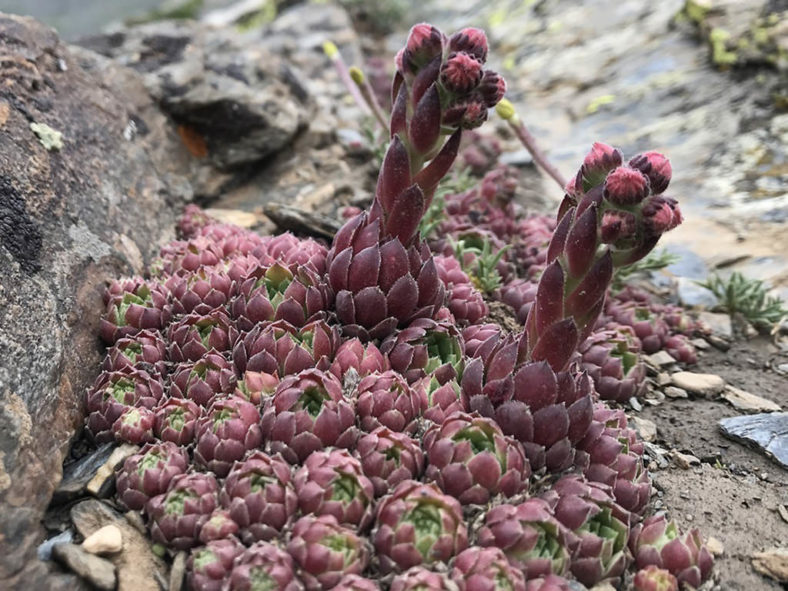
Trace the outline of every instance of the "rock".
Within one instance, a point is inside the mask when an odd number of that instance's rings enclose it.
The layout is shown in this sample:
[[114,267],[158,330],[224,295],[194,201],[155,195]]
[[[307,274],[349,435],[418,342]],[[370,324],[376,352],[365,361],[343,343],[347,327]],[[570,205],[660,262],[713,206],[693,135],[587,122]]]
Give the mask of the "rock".
[[701,462],[698,458],[693,455],[680,452],[676,450],[671,450],[671,456],[674,462],[678,467],[686,470],[693,466],[699,466]]
[[111,591],[115,589],[116,581],[115,567],[108,561],[87,552],[79,546],[71,543],[62,543],[54,546],[52,553],[54,558],[64,566],[88,581],[96,588],[103,591]]
[[697,284],[695,280],[685,277],[678,277],[676,280],[676,290],[679,301],[683,306],[691,307],[712,308],[718,304],[716,296],[709,290]]
[[187,553],[182,551],[177,553],[174,559],[170,570],[169,585],[169,591],[180,591],[182,587],[185,575]]
[[[49,580],[46,566],[36,560],[36,548],[44,536],[39,522],[62,475],[63,455],[77,426],[83,422],[83,393],[95,378],[104,351],[97,337],[103,288],[107,279],[138,273],[157,254],[158,246],[173,237],[175,216],[192,191],[188,183],[165,163],[187,155],[172,124],[151,100],[138,75],[88,51],[65,47],[52,30],[28,18],[0,15],[0,54],[4,55],[0,107],[4,115],[0,137],[0,300],[0,525],[0,589],[57,587],[66,578],[53,572]],[[63,148],[48,152],[30,128],[30,122],[45,124],[62,133]],[[123,135],[133,123],[137,133]]]
[[729,339],[733,339],[733,328],[730,316],[727,314],[702,311],[697,315],[697,320],[704,325],[709,328],[712,334],[722,338]]
[[735,408],[742,411],[755,413],[760,412],[771,412],[780,411],[781,407],[772,401],[731,386],[727,385],[721,397],[728,402]]
[[140,447],[126,443],[115,448],[110,456],[104,464],[100,466],[95,475],[86,486],[86,491],[91,494],[100,498],[104,498],[110,495],[113,488],[115,475],[115,469],[126,459],[138,451]]
[[673,386],[669,386],[664,389],[665,396],[669,398],[688,398],[687,390]]
[[751,445],[786,468],[788,468],[788,413],[782,412],[740,416],[722,419],[719,423],[722,433],[727,437]]
[[340,227],[339,221],[325,216],[279,203],[269,203],[264,206],[264,212],[274,223],[280,231],[289,231],[299,234],[303,234],[331,240]]
[[57,535],[46,540],[39,545],[37,549],[37,555],[40,560],[51,560],[52,550],[55,545],[63,543],[68,543],[73,541],[74,535],[72,530],[69,529],[62,532]]
[[251,229],[263,224],[264,220],[259,215],[246,211],[234,209],[210,208],[206,208],[205,213],[223,223],[236,225],[244,228]]
[[724,555],[724,546],[722,542],[716,538],[711,536],[707,538],[705,546],[706,545],[707,550],[715,557],[718,557]]
[[114,523],[100,528],[88,536],[82,543],[82,548],[86,551],[93,554],[112,554],[120,551],[123,545],[122,534],[121,530]]
[[644,441],[648,442],[652,442],[656,439],[657,431],[657,425],[652,421],[635,416],[629,418],[631,424],[632,424],[637,432]]
[[725,383],[722,377],[714,374],[705,374],[683,371],[671,374],[673,385],[690,393],[705,397],[710,397],[720,393],[725,388]]
[[711,334],[706,337],[707,342],[719,350],[725,352],[729,350],[731,346],[731,342],[728,340],[713,334]]
[[106,463],[116,446],[113,441],[102,445],[92,452],[67,466],[64,470],[63,478],[53,494],[52,504],[59,505],[78,497],[85,495],[88,482],[93,479],[100,467]]
[[752,560],[753,568],[760,573],[771,578],[783,583],[788,582],[788,548],[771,548],[753,555]]
[[644,355],[643,358],[644,362],[657,368],[671,365],[676,363],[676,360],[667,351],[661,350],[657,352],[649,355]]
[[641,411],[642,410],[642,406],[636,396],[634,396],[630,398],[628,402],[631,408],[637,412]]
[[698,350],[704,350],[704,351],[709,349],[709,343],[703,338],[693,338],[695,339],[690,339],[690,343]]
[[780,504],[777,509],[780,516],[787,524],[788,522],[788,508],[785,504]]

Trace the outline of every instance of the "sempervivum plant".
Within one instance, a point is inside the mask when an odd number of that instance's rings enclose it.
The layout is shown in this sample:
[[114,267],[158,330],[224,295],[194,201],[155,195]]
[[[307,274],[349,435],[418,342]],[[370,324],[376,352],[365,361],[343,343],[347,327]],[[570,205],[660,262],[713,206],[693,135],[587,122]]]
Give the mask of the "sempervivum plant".
[[218,397],[232,393],[235,388],[237,379],[232,365],[224,356],[214,351],[207,353],[197,361],[178,364],[172,375],[169,393],[172,398],[186,398],[203,407],[207,407]]
[[438,255],[434,258],[439,274],[447,293],[447,306],[457,320],[475,324],[488,314],[489,310],[481,294],[473,285],[470,278],[463,270],[458,260],[453,256]]
[[238,372],[258,371],[286,376],[314,367],[325,371],[329,367],[340,340],[339,333],[336,327],[330,326],[323,320],[316,320],[298,328],[283,320],[259,324],[239,338],[233,349],[233,360]]
[[630,538],[630,548],[635,558],[635,563],[639,569],[654,565],[671,573],[682,587],[698,588],[709,577],[713,563],[713,558],[705,546],[697,529],[693,529],[683,535],[674,521],[669,521],[663,513],[648,518],[634,529]]
[[551,574],[546,576],[528,580],[526,584],[526,591],[571,591],[575,588],[569,584],[568,580],[561,576]]
[[154,434],[162,441],[169,441],[179,445],[189,445],[193,440],[198,418],[202,415],[202,408],[190,399],[170,398],[161,403],[155,410]]
[[239,526],[232,518],[226,509],[216,508],[200,530],[199,539],[200,542],[206,544],[212,541],[219,540],[235,536],[239,530]]
[[505,284],[495,293],[496,299],[511,307],[515,315],[518,322],[525,324],[527,318],[536,296],[538,285],[538,279],[515,279]]
[[172,275],[185,275],[193,272],[203,266],[210,267],[219,264],[226,255],[220,244],[212,237],[199,235],[187,241],[174,241],[164,246],[160,250],[159,257],[151,263],[150,271],[153,276],[166,278]]
[[106,311],[101,320],[100,332],[103,340],[109,344],[113,344],[119,339],[146,329],[161,330],[169,321],[172,313],[169,301],[170,295],[168,290],[160,284],[153,281],[148,282],[141,278],[131,278],[112,282],[107,289],[104,296]]
[[256,372],[249,370],[244,372],[242,377],[237,383],[234,395],[245,399],[257,405],[263,406],[263,400],[273,395],[280,381],[277,373]]
[[468,410],[467,400],[456,380],[450,380],[442,384],[433,376],[422,379],[413,386],[421,393],[423,400],[423,418],[437,424],[441,424],[449,416],[457,412],[463,412]]
[[467,529],[464,522],[460,503],[453,497],[443,494],[436,485],[407,480],[402,482],[388,495],[379,502],[376,514],[376,525],[372,537],[382,572],[387,572],[404,570],[414,566],[431,564],[437,561],[447,561],[467,547],[468,539]]
[[325,312],[331,303],[331,293],[324,281],[310,267],[294,265],[292,269],[276,262],[272,266],[256,268],[240,285],[237,296],[229,307],[241,330],[250,330],[258,323],[265,321],[284,320],[297,327],[301,326]]
[[299,574],[308,591],[317,591],[334,588],[345,575],[355,574],[360,575],[369,562],[369,551],[364,540],[353,529],[341,525],[333,515],[305,515],[294,524],[287,547],[288,551],[300,569]]
[[617,581],[623,573],[628,563],[627,543],[629,536],[629,514],[615,502],[610,488],[601,484],[588,482],[579,475],[568,475],[559,480],[542,496],[551,504],[556,519],[568,530],[567,543],[572,555],[570,569],[575,578],[590,588],[603,580]]
[[221,591],[225,579],[230,572],[234,561],[244,550],[244,546],[233,536],[222,539],[210,541],[204,546],[193,548],[187,562],[187,581],[190,589],[197,591]]
[[198,420],[196,428],[194,458],[196,463],[222,477],[226,476],[234,462],[241,459],[248,451],[259,447],[262,442],[262,432],[259,424],[260,416],[256,406],[244,399],[233,397],[225,399],[216,399]]
[[227,476],[220,494],[221,505],[228,509],[231,517],[240,527],[240,536],[247,543],[275,538],[283,529],[297,510],[297,496],[293,486],[290,466],[278,455],[270,456],[259,450],[250,453],[243,460],[236,463]]
[[164,284],[170,291],[172,299],[172,310],[174,314],[188,314],[193,312],[204,314],[212,310],[225,307],[235,293],[235,284],[231,278],[226,272],[210,267],[201,267],[195,271],[184,275],[174,275],[168,278]]
[[494,106],[503,95],[505,83],[495,72],[482,70],[488,47],[482,31],[469,28],[448,39],[433,26],[422,24],[412,28],[406,46],[397,57],[397,71],[392,86],[394,101],[390,124],[391,141],[381,168],[372,208],[349,220],[336,235],[327,259],[329,282],[336,294],[336,313],[346,331],[364,337],[381,338],[418,317],[434,317],[443,302],[444,290],[428,248],[418,235],[419,222],[429,206],[439,181],[447,172],[456,157],[461,137],[461,129],[477,127],[486,119],[487,109]]
[[406,380],[398,373],[394,371],[387,371],[383,373],[371,374],[361,380],[357,387],[356,394],[356,410],[360,426],[362,430],[369,432],[380,426],[385,426],[394,431],[413,433],[417,427],[417,419],[421,416],[423,399],[417,390],[409,386]]
[[523,571],[527,579],[553,574],[562,575],[568,571],[570,558],[566,545],[566,533],[564,527],[556,519],[548,503],[538,498],[531,498],[518,505],[503,504],[493,508],[487,512],[483,526],[477,535],[479,546],[494,546],[502,549],[510,563]]
[[269,259],[273,262],[280,262],[286,266],[297,265],[310,268],[321,276],[325,275],[326,267],[327,248],[322,244],[310,238],[300,239],[288,232],[287,232],[279,235],[264,238],[264,244],[254,250],[253,254],[263,261]]
[[456,557],[452,563],[451,578],[457,585],[460,591],[494,591],[498,590],[519,591],[525,591],[525,579],[523,573],[509,563],[506,556],[501,549],[493,546],[484,548],[475,547],[466,549]]
[[86,392],[87,427],[98,443],[102,443],[113,439],[112,426],[128,407],[153,409],[163,397],[164,388],[160,377],[132,367],[127,366],[119,370],[100,374],[92,388]]
[[342,342],[337,349],[332,363],[329,369],[337,378],[342,379],[347,371],[352,368],[361,378],[374,372],[384,372],[390,368],[388,360],[373,343],[363,344],[357,337]]
[[115,441],[129,443],[137,445],[144,443],[150,442],[154,440],[153,432],[155,420],[155,415],[153,411],[147,408],[126,407],[118,418],[113,424],[111,429]]
[[452,379],[460,379],[464,367],[465,351],[461,331],[452,323],[425,318],[416,320],[403,330],[383,341],[381,349],[389,359],[392,369],[404,375],[410,383],[431,375],[442,384]]
[[353,574],[349,574],[341,578],[337,584],[337,585],[332,588],[335,591],[380,591],[380,586],[374,580]]
[[280,591],[302,591],[306,588],[296,575],[293,561],[289,553],[271,542],[260,541],[247,548],[242,554],[235,559],[230,575],[226,579],[222,589],[228,591],[252,591],[258,589],[270,589]]
[[582,366],[594,380],[596,390],[601,399],[623,402],[640,395],[645,388],[646,369],[639,356],[640,347],[639,341],[629,327],[623,326],[616,330],[605,330],[592,333],[578,348]]
[[166,344],[160,332],[156,330],[143,330],[133,335],[118,339],[113,346],[109,349],[101,367],[103,371],[115,371],[127,367],[135,367],[146,371],[151,374],[156,373],[164,376],[167,372],[166,362],[167,358]]
[[626,416],[622,410],[612,410],[599,403],[594,410],[594,419],[585,437],[578,444],[578,464],[585,467],[584,474],[588,480],[605,484],[611,487],[617,503],[631,513],[642,514],[647,505],[650,496],[651,482],[642,460],[643,444],[637,438],[635,431],[627,427]]
[[394,577],[391,582],[390,591],[458,591],[458,585],[444,574],[432,571],[420,566],[416,566],[409,569],[405,572]]
[[153,540],[178,550],[186,550],[198,544],[200,531],[217,506],[218,483],[214,474],[194,472],[175,476],[171,481],[167,492],[150,499],[145,508],[150,520],[149,527]]
[[290,463],[302,462],[314,451],[329,446],[349,448],[356,442],[355,411],[352,402],[344,397],[341,384],[333,374],[313,369],[306,370],[282,380],[271,398],[267,400],[261,423],[264,435],[272,452],[279,452]]
[[374,495],[373,483],[364,475],[360,461],[343,448],[314,451],[304,462],[302,467],[295,473],[293,480],[298,498],[298,506],[302,514],[331,515],[340,523],[363,530],[369,523],[372,518]]
[[386,427],[381,427],[360,436],[356,445],[355,454],[360,460],[363,472],[373,484],[376,496],[380,496],[392,489],[403,480],[418,479],[422,474],[424,467],[424,454],[420,447],[419,442],[407,434],[393,431]]
[[423,442],[427,460],[426,479],[435,481],[444,492],[455,497],[463,504],[485,504],[494,496],[499,494],[510,497],[527,489],[530,467],[520,444],[515,439],[504,436],[497,424],[493,420],[463,413],[456,413],[446,418],[442,424],[431,426],[424,435]]
[[169,351],[170,361],[180,362],[187,361],[197,361],[213,350],[220,352],[229,351],[236,339],[238,332],[234,323],[223,310],[217,309],[204,314],[194,313],[183,316],[169,325],[167,334],[170,342]]
[[142,510],[149,499],[167,491],[171,480],[176,476],[185,473],[189,465],[189,456],[185,449],[170,442],[161,442],[144,446],[139,453],[133,455],[125,460],[122,467],[118,470],[116,480],[117,498],[127,507],[132,510]]
[[678,591],[679,589],[677,580],[670,572],[655,565],[650,565],[637,572],[634,578],[633,583],[635,591]]

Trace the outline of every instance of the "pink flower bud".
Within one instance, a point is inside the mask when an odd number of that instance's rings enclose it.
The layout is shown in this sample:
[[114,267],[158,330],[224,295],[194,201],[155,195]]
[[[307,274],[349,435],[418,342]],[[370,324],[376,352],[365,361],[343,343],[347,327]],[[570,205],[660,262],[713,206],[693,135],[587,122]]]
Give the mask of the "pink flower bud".
[[460,93],[466,93],[478,86],[482,78],[482,64],[468,53],[461,52],[451,54],[441,70],[441,81],[446,89],[451,92]]
[[622,155],[619,150],[600,142],[595,142],[591,150],[585,158],[580,172],[583,179],[585,181],[583,189],[587,190],[594,186],[601,184],[609,172],[622,164]]
[[403,53],[398,58],[398,68],[405,73],[414,73],[433,59],[441,55],[445,41],[445,37],[441,31],[435,27],[426,23],[422,23],[412,27]]
[[628,212],[616,210],[604,212],[601,227],[601,239],[603,243],[612,243],[632,237],[636,230],[636,220],[634,215]]
[[620,166],[608,174],[605,184],[604,196],[612,203],[619,205],[633,205],[639,203],[649,195],[649,182],[646,176],[638,170],[623,166]]
[[466,52],[474,57],[482,63],[486,61],[488,46],[486,35],[481,29],[473,28],[465,28],[452,35],[449,44],[450,51],[455,52]]
[[647,152],[633,157],[629,162],[630,166],[641,171],[645,175],[649,178],[651,189],[653,194],[659,194],[665,191],[672,177],[672,169],[669,160],[663,155],[657,152]]
[[504,97],[506,90],[506,83],[503,77],[491,70],[485,70],[480,84],[478,90],[488,108],[493,108]]
[[657,196],[652,198],[643,206],[643,215],[645,219],[650,233],[657,236],[676,227],[684,220],[680,210],[677,201],[671,198],[662,196]]

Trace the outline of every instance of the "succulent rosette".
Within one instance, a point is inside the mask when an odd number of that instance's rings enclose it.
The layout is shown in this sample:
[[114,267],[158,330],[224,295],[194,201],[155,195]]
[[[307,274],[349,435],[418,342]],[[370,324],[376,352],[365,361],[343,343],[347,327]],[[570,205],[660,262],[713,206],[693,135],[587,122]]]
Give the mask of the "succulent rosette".
[[566,545],[566,533],[564,528],[555,518],[548,503],[538,498],[531,498],[518,505],[503,504],[489,510],[486,514],[484,524],[477,536],[477,543],[481,546],[494,546],[502,549],[510,563],[523,571],[526,579],[530,579],[551,574],[563,575],[569,570],[570,558]]
[[258,589],[270,589],[280,591],[304,591],[305,587],[296,575],[296,568],[289,553],[271,542],[260,541],[247,548],[241,555],[236,558],[229,576],[225,581],[222,591],[252,591]]
[[546,576],[528,580],[526,584],[526,591],[572,591],[575,587],[571,585],[568,580],[561,576],[550,574]]
[[153,432],[155,420],[155,415],[153,411],[144,407],[139,408],[133,407],[126,407],[116,421],[112,424],[112,431],[115,441],[129,443],[137,445],[153,441],[154,437]]
[[447,322],[437,322],[428,318],[414,320],[408,327],[386,339],[381,346],[381,350],[389,359],[392,369],[404,375],[410,383],[428,376],[434,377],[442,384],[452,379],[460,380],[465,360],[465,348],[461,333],[455,325]]
[[144,330],[161,330],[169,321],[172,313],[169,302],[170,292],[161,284],[135,277],[128,279],[113,281],[108,287],[104,297],[106,309],[100,324],[100,335],[107,344],[114,344],[118,339],[132,335]]
[[160,249],[159,257],[151,264],[150,269],[152,275],[156,277],[168,277],[174,275],[185,275],[195,272],[201,267],[209,267],[218,265],[226,256],[221,246],[213,236],[202,236],[198,235],[193,238],[183,241],[173,241]]
[[273,395],[280,381],[277,373],[256,372],[247,370],[242,377],[237,383],[234,395],[245,399],[257,405],[262,405],[264,400]]
[[447,576],[441,573],[435,572],[420,566],[416,566],[409,569],[405,572],[394,577],[391,582],[390,591],[458,591],[458,585]]
[[221,477],[227,476],[234,462],[243,458],[247,451],[258,448],[263,441],[258,408],[253,404],[241,398],[216,399],[197,421],[195,440],[194,459],[196,464],[206,468]]
[[237,338],[238,332],[233,322],[224,311],[217,309],[202,315],[198,313],[193,313],[182,317],[169,325],[167,334],[170,342],[169,351],[170,361],[178,362],[191,361],[197,361],[212,351],[221,353],[229,350]]
[[297,265],[310,268],[322,277],[326,271],[326,259],[328,250],[325,245],[310,238],[300,239],[287,231],[276,236],[268,237],[263,247],[255,249],[254,254],[258,256],[263,260],[268,256],[272,262],[280,262],[286,266]]
[[166,344],[159,330],[143,330],[131,336],[121,338],[109,349],[101,367],[103,371],[116,371],[128,367],[132,367],[146,371],[150,374],[156,373],[162,376],[167,374],[167,355]]
[[393,431],[386,427],[379,427],[371,432],[362,434],[357,441],[355,452],[356,457],[360,460],[363,472],[372,482],[376,496],[381,496],[393,488],[403,480],[418,479],[424,470],[424,454],[419,445],[419,441],[404,433]]
[[299,568],[299,574],[308,590],[315,591],[334,588],[345,575],[353,574],[360,575],[369,562],[369,552],[364,539],[351,528],[341,525],[333,515],[307,515],[295,522],[286,548]]
[[281,320],[276,322],[259,324],[239,338],[233,349],[233,358],[235,366],[240,372],[253,371],[276,373],[280,376],[288,376],[310,368],[327,369],[330,365],[340,340],[338,329],[322,320],[317,320],[307,324],[299,329],[285,321]]
[[294,265],[292,269],[280,263],[275,263],[268,267],[261,267],[253,271],[239,286],[237,295],[230,306],[231,313],[241,330],[248,331],[261,322],[279,320],[284,320],[296,327],[300,327],[324,314],[332,302],[330,290],[317,274],[310,267]]
[[407,480],[402,482],[387,496],[378,503],[375,528],[372,537],[382,572],[401,571],[414,566],[431,564],[437,561],[447,561],[467,547],[468,541],[467,529],[464,522],[460,503],[453,497],[443,494],[436,485]]
[[650,565],[636,572],[633,582],[634,591],[679,591],[678,581],[670,572],[655,565]]
[[149,517],[149,530],[153,540],[177,550],[186,550],[198,544],[201,530],[217,506],[217,493],[219,488],[215,475],[208,473],[193,472],[174,476],[166,493],[151,498],[146,505],[145,510]]
[[346,372],[352,368],[362,378],[374,372],[386,372],[390,367],[388,360],[374,343],[363,344],[358,338],[352,338],[341,343],[337,350],[329,370],[338,378],[342,380]]
[[314,451],[329,446],[348,448],[354,446],[357,436],[354,404],[343,396],[342,387],[338,379],[332,374],[314,369],[287,377],[281,381],[272,397],[267,400],[261,423],[264,436],[273,452],[279,452],[290,463],[302,462]]
[[457,412],[463,412],[468,410],[467,400],[456,380],[450,380],[441,385],[435,377],[429,377],[419,381],[414,386],[423,398],[423,418],[437,424],[441,424],[449,416]]
[[353,574],[342,576],[336,586],[332,588],[335,591],[380,591],[380,587],[376,581]]
[[171,442],[161,442],[145,445],[140,452],[131,456],[125,460],[122,467],[118,470],[116,480],[117,498],[127,507],[132,510],[142,510],[146,504],[151,498],[166,492],[172,479],[176,476],[185,473],[189,465],[189,456],[185,449]]
[[236,386],[237,380],[233,366],[225,357],[214,351],[210,351],[198,360],[190,363],[181,363],[173,371],[169,393],[172,398],[186,398],[203,407],[207,407],[218,397],[223,397],[233,392]]
[[578,351],[583,369],[587,371],[594,381],[596,390],[601,399],[622,402],[641,395],[645,388],[646,369],[640,358],[640,348],[639,341],[629,327],[622,326],[617,330],[607,330],[594,332],[580,346]]
[[463,329],[463,340],[465,344],[465,350],[466,356],[470,358],[477,357],[485,358],[504,336],[500,325],[493,323],[471,325]]
[[484,548],[475,547],[466,549],[457,556],[452,563],[451,578],[458,586],[459,591],[495,591],[505,589],[509,591],[525,591],[525,579],[523,573],[508,562],[506,556],[500,548],[492,546]]
[[228,510],[219,508],[213,511],[213,512],[200,530],[199,538],[200,542],[206,544],[212,541],[233,537],[239,532],[239,526],[232,518]]
[[369,432],[380,426],[385,426],[394,431],[412,433],[417,429],[417,420],[422,413],[423,398],[417,390],[410,387],[405,379],[398,373],[394,371],[387,371],[382,373],[373,373],[362,379],[359,383],[356,390],[356,411],[361,429]]
[[646,519],[634,529],[630,538],[630,548],[635,558],[635,564],[639,570],[652,565],[668,571],[674,576],[681,587],[698,588],[710,575],[713,563],[713,558],[705,546],[697,529],[693,529],[683,535],[675,522],[667,519],[663,513]]
[[164,388],[160,377],[129,366],[113,372],[104,372],[98,376],[94,386],[86,392],[87,427],[97,442],[101,443],[113,440],[112,426],[128,407],[133,407],[150,409],[155,407],[163,396]]
[[179,238],[184,239],[188,239],[195,236],[206,226],[218,223],[218,221],[210,215],[198,205],[192,203],[185,206],[177,224],[176,228]]
[[374,488],[372,482],[364,475],[360,461],[345,449],[329,449],[316,451],[310,454],[294,475],[293,480],[298,499],[298,506],[302,514],[333,515],[340,523],[362,530],[371,522],[374,499]]
[[236,463],[227,476],[220,494],[221,505],[228,509],[231,518],[239,525],[241,538],[247,543],[275,538],[283,529],[297,510],[298,499],[292,483],[291,468],[279,455],[270,456],[261,451],[253,451],[241,461]]
[[463,271],[459,262],[454,256],[435,256],[436,267],[447,293],[447,306],[457,320],[464,321],[473,324],[478,322],[487,315],[489,311],[481,293],[475,288],[467,274]]
[[214,267],[201,267],[198,269],[185,275],[174,275],[165,280],[165,286],[170,290],[172,301],[172,310],[174,314],[207,313],[214,309],[225,308],[228,303],[235,293],[235,284],[227,273]]
[[245,547],[234,537],[229,537],[210,541],[206,545],[193,548],[187,561],[187,581],[189,588],[195,591],[221,591],[225,579],[231,571],[235,558],[242,554]]
[[604,580],[617,581],[628,565],[627,541],[629,537],[629,514],[616,503],[610,488],[599,483],[588,482],[579,475],[569,475],[560,479],[542,497],[551,504],[556,519],[568,530],[567,543],[572,555],[570,569],[574,577],[589,588]]
[[528,279],[515,279],[503,285],[496,293],[496,298],[503,303],[511,307],[518,322],[522,324],[526,322],[528,315],[535,300],[538,287],[538,280],[533,278]]
[[643,305],[637,302],[630,301],[626,302],[612,302],[606,309],[606,313],[612,321],[608,323],[609,328],[617,325],[629,326],[640,341],[643,351],[648,354],[653,354],[661,349],[669,333],[669,327],[658,315],[653,313],[647,305]]
[[191,400],[183,398],[169,398],[161,403],[155,410],[154,434],[162,441],[169,441],[179,445],[189,445],[193,441],[198,418],[202,415],[202,408]]
[[494,496],[499,494],[510,497],[527,489],[530,467],[520,443],[504,435],[493,420],[463,413],[456,413],[446,418],[441,425],[434,424],[425,433],[422,441],[427,461],[425,478],[436,482],[443,492],[455,497],[463,504],[485,504]]
[[584,466],[584,474],[588,480],[605,484],[611,487],[617,503],[626,510],[636,514],[642,514],[650,498],[651,486],[649,475],[643,464],[643,443],[637,439],[635,431],[627,427],[627,420],[623,411],[609,409],[600,403],[594,409],[594,419],[585,436],[577,445],[580,452],[577,459],[580,466]]

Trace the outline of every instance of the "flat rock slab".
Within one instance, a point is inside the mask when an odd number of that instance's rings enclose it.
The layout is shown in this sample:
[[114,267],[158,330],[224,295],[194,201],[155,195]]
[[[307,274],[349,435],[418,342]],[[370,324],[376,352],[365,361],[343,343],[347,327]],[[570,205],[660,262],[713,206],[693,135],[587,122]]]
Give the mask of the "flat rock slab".
[[695,395],[706,397],[711,397],[723,391],[725,383],[722,377],[714,374],[706,374],[682,371],[671,375],[673,385]]
[[752,563],[755,570],[763,574],[783,583],[788,583],[788,548],[771,548],[753,555],[752,559]]
[[772,401],[731,386],[727,386],[721,397],[738,410],[745,412],[757,413],[762,412],[774,412],[782,410],[779,405]]
[[723,434],[727,437],[754,446],[760,451],[777,462],[783,467],[788,469],[788,413],[783,412],[779,413],[764,413],[760,414],[734,417],[722,419],[719,424]]

